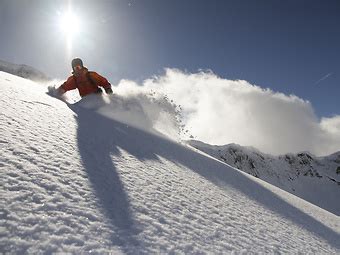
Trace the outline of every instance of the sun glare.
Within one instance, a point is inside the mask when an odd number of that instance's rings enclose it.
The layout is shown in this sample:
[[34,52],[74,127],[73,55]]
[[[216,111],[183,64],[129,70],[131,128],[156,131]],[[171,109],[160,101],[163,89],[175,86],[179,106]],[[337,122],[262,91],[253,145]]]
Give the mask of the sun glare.
[[60,27],[64,33],[66,33],[68,36],[73,35],[79,32],[80,27],[79,26],[79,20],[77,16],[70,12],[68,12],[61,16],[60,23]]
[[66,44],[66,53],[69,58],[72,56],[73,49],[73,45],[77,36],[79,36],[80,30],[81,30],[80,25],[80,21],[78,17],[72,11],[72,9],[70,5],[68,9],[68,10],[63,13],[64,14],[59,14],[59,19],[58,23],[60,30],[60,31],[64,36]]

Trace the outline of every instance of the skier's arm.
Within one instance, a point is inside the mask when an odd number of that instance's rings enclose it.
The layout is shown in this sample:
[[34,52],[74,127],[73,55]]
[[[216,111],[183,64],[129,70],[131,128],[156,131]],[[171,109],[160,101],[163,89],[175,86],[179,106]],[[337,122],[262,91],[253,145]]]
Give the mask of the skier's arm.
[[105,89],[106,93],[110,94],[114,93],[112,91],[111,85],[107,79],[95,72],[91,72],[91,77],[92,77],[96,80],[97,84]]
[[63,86],[61,86],[57,88],[57,93],[60,95],[64,94],[66,91],[61,87]]
[[63,94],[67,91],[72,90],[77,88],[74,77],[72,76],[68,78],[67,81],[66,81],[57,89],[59,94]]

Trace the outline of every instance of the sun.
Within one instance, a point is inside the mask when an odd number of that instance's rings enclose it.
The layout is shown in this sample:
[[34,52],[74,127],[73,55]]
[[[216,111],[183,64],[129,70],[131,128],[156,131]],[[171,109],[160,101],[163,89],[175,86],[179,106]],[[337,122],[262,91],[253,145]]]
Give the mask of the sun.
[[79,19],[75,14],[70,11],[67,12],[61,15],[59,23],[59,25],[62,31],[68,36],[72,36],[78,34],[80,31],[80,24]]
[[71,6],[69,6],[68,10],[58,15],[58,23],[60,34],[60,38],[64,38],[65,39],[66,51],[68,58],[71,58],[72,54],[74,50],[74,44],[76,41],[75,39],[80,36],[81,29],[80,24],[80,20],[78,16],[73,12]]

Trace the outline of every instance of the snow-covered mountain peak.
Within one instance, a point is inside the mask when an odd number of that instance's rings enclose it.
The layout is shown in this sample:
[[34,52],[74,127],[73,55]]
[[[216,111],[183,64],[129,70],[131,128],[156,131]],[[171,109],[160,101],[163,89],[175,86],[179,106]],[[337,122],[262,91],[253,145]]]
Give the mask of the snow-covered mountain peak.
[[278,156],[274,156],[263,153],[256,149],[251,147],[245,147],[235,144],[231,144],[220,146],[206,144],[199,141],[191,140],[188,144],[234,167],[274,185],[317,205],[340,216],[340,205],[337,200],[340,196],[340,152],[338,152],[326,157],[317,157],[308,152],[302,152],[295,154],[291,153]]

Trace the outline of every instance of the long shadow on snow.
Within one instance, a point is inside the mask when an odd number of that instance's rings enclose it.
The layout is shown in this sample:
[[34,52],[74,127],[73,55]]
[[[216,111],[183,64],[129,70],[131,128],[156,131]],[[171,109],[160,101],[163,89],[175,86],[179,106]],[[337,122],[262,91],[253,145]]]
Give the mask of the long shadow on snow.
[[94,191],[99,201],[100,208],[109,222],[114,232],[111,237],[112,245],[118,246],[129,253],[143,249],[140,242],[135,238],[135,234],[139,231],[136,228],[130,209],[129,200],[119,175],[111,159],[111,154],[117,154],[118,152],[115,142],[115,137],[107,131],[115,127],[112,121],[97,114],[81,107],[74,105],[68,105],[70,109],[76,113],[76,119],[78,124],[77,135],[77,141],[82,163]]
[[[129,210],[129,205],[126,192],[125,191],[110,157],[111,153],[119,156],[118,146],[142,161],[145,160],[158,160],[158,155],[170,161],[184,165],[190,169],[216,185],[221,187],[226,186],[232,186],[250,198],[260,203],[276,213],[290,220],[301,227],[325,240],[332,246],[336,248],[340,248],[340,235],[312,217],[283,200],[278,196],[243,174],[235,170],[231,170],[225,164],[197,153],[181,145],[160,137],[126,125],[103,116],[90,110],[83,109],[78,106],[70,106],[78,115],[78,139],[79,149],[91,182],[108,216],[116,227],[127,229],[129,224],[133,224],[133,220]],[[115,205],[119,205],[118,209]]]

